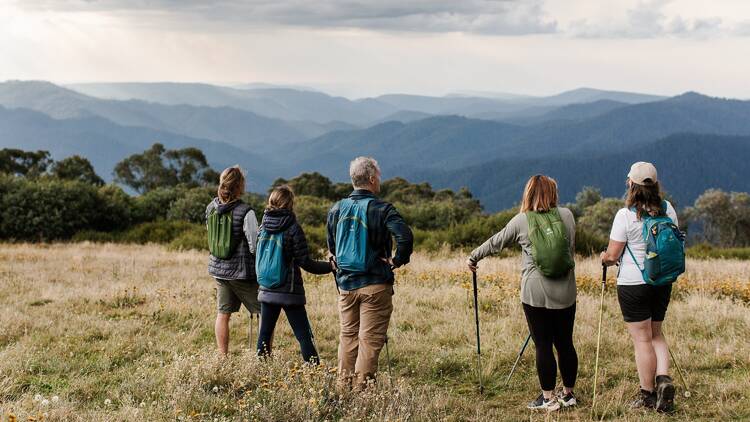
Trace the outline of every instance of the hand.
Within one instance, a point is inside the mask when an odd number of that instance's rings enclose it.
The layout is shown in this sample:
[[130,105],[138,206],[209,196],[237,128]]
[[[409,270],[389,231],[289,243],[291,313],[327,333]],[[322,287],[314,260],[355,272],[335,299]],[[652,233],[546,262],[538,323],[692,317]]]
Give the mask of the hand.
[[328,260],[331,267],[332,271],[336,272],[338,270],[335,256],[329,253]]
[[471,272],[476,272],[478,268],[478,264],[475,262],[470,258],[468,258],[466,262],[466,263],[468,267]]
[[607,258],[608,258],[608,255],[606,251],[603,251],[600,256],[601,261],[603,265],[609,266],[610,264]]
[[392,258],[386,258],[380,257],[381,260],[389,265],[391,269],[394,269],[396,267],[394,263]]

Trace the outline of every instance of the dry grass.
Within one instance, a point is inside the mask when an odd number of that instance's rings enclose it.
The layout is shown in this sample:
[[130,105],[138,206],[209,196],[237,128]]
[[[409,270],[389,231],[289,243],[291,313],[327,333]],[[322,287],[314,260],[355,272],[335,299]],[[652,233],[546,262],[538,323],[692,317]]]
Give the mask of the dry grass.
[[678,398],[678,412],[671,417],[632,411],[625,406],[638,388],[630,343],[610,284],[606,295],[598,405],[595,414],[590,409],[598,305],[599,265],[592,259],[578,260],[579,296],[575,339],[580,359],[578,394],[583,404],[575,411],[546,415],[527,412],[523,405],[537,394],[538,386],[533,365],[533,347],[527,351],[510,388],[502,388],[503,381],[527,332],[518,298],[518,264],[515,258],[484,260],[480,269],[481,311],[485,396],[476,394],[473,315],[468,274],[459,255],[416,255],[412,264],[399,272],[390,337],[395,381],[382,383],[363,396],[337,397],[332,393],[338,326],[332,277],[308,277],[308,310],[324,364],[321,368],[300,367],[296,342],[284,321],[280,321],[275,359],[260,363],[246,350],[248,316],[234,316],[232,324],[232,356],[223,362],[215,357],[213,339],[214,285],[205,272],[205,255],[195,252],[169,252],[159,246],[79,245],[0,245],[0,421],[12,414],[21,419],[101,421],[120,420],[548,420],[722,420],[750,418],[750,360],[749,263],[736,261],[690,261],[688,274],[679,284],[664,327],[692,387],[692,398]]

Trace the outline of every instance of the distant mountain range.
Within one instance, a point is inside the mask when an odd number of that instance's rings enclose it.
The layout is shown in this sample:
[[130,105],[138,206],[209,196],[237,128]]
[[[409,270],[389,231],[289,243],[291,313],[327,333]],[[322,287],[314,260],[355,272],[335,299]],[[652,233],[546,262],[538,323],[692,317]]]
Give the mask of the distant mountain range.
[[214,168],[239,163],[249,171],[252,190],[264,191],[275,177],[291,177],[304,171],[319,171],[335,180],[347,180],[348,162],[356,155],[372,155],[380,161],[385,177],[401,176],[413,181],[428,181],[438,188],[468,186],[489,210],[503,209],[516,203],[526,178],[537,172],[549,173],[559,179],[563,200],[569,200],[585,185],[599,186],[606,195],[620,195],[628,165],[638,159],[656,162],[669,192],[684,206],[709,187],[750,191],[745,162],[750,158],[750,102],[713,98],[694,93],[668,98],[651,95],[583,88],[548,97],[469,92],[440,97],[395,94],[352,100],[306,89],[255,84],[227,87],[204,84],[148,83],[81,84],[64,87],[41,81],[11,81],[0,84],[0,147],[49,150],[57,158],[78,153],[89,158],[103,178],[111,180],[114,164],[128,155],[140,151],[158,141],[172,148],[193,146],[203,149]]

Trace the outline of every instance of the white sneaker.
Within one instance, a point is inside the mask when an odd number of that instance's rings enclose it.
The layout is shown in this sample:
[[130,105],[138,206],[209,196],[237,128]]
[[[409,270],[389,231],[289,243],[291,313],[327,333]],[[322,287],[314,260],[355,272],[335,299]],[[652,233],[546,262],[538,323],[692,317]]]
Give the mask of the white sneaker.
[[528,404],[527,408],[534,410],[545,410],[549,412],[556,411],[560,409],[560,403],[557,397],[553,397],[549,399],[544,398],[543,394],[540,394],[536,399]]
[[562,407],[565,408],[571,407],[577,405],[577,401],[576,398],[572,392],[567,394],[568,395],[564,394],[562,390],[558,396],[558,400]]

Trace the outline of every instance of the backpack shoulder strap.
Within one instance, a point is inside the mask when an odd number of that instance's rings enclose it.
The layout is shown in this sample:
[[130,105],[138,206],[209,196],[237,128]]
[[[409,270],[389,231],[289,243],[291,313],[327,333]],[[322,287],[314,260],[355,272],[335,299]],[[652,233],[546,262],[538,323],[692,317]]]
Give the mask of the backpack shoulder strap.
[[637,261],[632,251],[629,247],[630,246],[626,244],[626,248],[631,258],[638,269],[638,270],[642,272],[643,271]]

